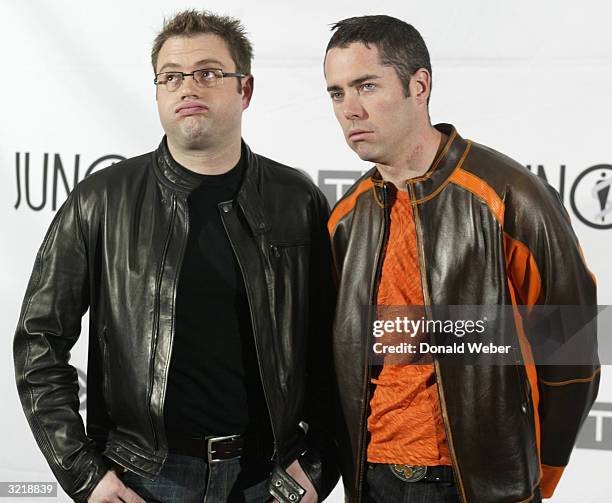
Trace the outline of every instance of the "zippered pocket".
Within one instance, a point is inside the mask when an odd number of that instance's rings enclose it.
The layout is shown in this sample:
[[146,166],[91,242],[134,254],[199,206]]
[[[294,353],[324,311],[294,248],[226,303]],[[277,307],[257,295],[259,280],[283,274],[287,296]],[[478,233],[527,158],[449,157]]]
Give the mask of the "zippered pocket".
[[521,411],[530,421],[533,416],[532,409],[532,400],[531,395],[530,384],[527,376],[522,365],[515,365],[515,369],[519,386],[520,392],[520,403]]
[[302,241],[288,242],[275,242],[273,241],[269,243],[270,252],[273,258],[279,259],[282,255],[282,250],[287,250],[285,249],[297,247],[306,246],[310,245],[310,240],[300,240]]

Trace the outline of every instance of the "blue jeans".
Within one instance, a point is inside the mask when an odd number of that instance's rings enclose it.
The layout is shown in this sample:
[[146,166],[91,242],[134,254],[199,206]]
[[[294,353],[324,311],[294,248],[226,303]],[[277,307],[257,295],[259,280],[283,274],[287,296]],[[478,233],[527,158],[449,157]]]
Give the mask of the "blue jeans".
[[[460,500],[456,486],[453,482],[404,482],[393,475],[386,464],[368,464],[366,469],[367,475],[367,484],[365,502],[371,503],[459,503]],[[541,502],[539,489],[538,488],[531,503],[537,503]]]
[[249,464],[243,463],[241,459],[236,459],[209,464],[206,460],[195,457],[170,453],[160,473],[152,482],[132,472],[126,472],[120,475],[123,482],[149,503],[264,503],[270,501],[271,497],[266,488],[272,466]]

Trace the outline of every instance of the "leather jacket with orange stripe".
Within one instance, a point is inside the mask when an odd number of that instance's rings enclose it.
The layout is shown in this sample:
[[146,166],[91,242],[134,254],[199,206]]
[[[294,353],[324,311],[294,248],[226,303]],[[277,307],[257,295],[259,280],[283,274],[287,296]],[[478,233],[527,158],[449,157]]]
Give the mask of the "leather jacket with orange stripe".
[[[435,127],[450,137],[427,174],[406,182],[414,212],[421,277],[403,279],[421,283],[426,306],[460,305],[498,306],[539,305],[580,306],[588,331],[596,331],[595,323],[587,324],[596,314],[596,288],[594,278],[585,265],[578,241],[556,191],[540,178],[498,152],[460,137],[453,126],[442,124]],[[518,317],[503,339],[516,341],[517,357],[515,365],[456,365],[451,359],[433,358],[438,392],[459,495],[464,503],[530,502],[538,485],[544,497],[550,497],[568,460],[581,425],[598,393],[599,363],[595,350],[590,361],[575,365],[539,365],[531,357],[532,341],[525,318]],[[363,502],[369,408],[371,393],[369,356],[371,349],[371,319],[363,315],[367,307],[375,304],[389,225],[389,186],[374,168],[357,181],[333,209],[329,222],[335,271],[339,287],[334,329],[334,355],[340,398],[340,429],[342,476],[349,502]],[[566,326],[557,324],[558,337],[572,337]]]

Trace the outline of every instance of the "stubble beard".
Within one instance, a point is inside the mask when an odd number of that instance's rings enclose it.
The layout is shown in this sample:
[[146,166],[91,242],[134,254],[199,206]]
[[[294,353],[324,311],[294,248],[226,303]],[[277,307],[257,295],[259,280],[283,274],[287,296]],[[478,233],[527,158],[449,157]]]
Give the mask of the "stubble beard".
[[193,116],[184,119],[177,129],[179,134],[180,141],[188,148],[201,147],[210,142],[207,133],[207,128],[203,117]]

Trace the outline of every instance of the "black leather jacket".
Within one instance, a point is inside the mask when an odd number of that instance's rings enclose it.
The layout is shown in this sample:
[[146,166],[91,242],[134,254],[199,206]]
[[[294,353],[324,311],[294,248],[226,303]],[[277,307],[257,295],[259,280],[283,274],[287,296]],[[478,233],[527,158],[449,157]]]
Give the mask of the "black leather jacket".
[[[163,419],[165,390],[172,349],[176,288],[189,229],[187,195],[198,185],[198,178],[182,170],[170,156],[164,139],[156,151],[121,162],[94,174],[79,183],[54,218],[36,258],[14,340],[15,371],[20,398],[34,436],[63,489],[76,501],[84,501],[109,468],[108,459],[150,479],[160,471],[168,452]],[[328,494],[337,480],[334,463],[321,464],[331,450],[324,414],[329,402],[326,388],[332,380],[325,373],[332,365],[326,362],[333,309],[329,239],[326,229],[328,205],[318,188],[300,172],[253,153],[243,144],[248,166],[235,202],[220,203],[219,212],[245,279],[259,366],[275,441],[275,461],[284,467],[306,450],[300,461],[322,498]],[[80,416],[76,370],[68,363],[70,349],[79,337],[81,317],[90,308],[86,432]],[[300,435],[299,422],[309,423],[308,436]]]
[[[417,239],[419,276],[397,279],[420,283],[428,317],[436,306],[573,306],[572,312],[584,319],[574,320],[590,341],[597,331],[593,320],[597,314],[595,281],[584,263],[580,247],[557,193],[542,180],[502,154],[460,137],[451,125],[437,125],[450,138],[426,175],[409,180],[406,187],[413,207]],[[513,503],[531,501],[538,484],[544,497],[550,497],[568,460],[581,425],[597,394],[600,369],[596,351],[579,365],[540,365],[530,357],[531,349],[538,343],[526,320],[494,328],[501,340],[510,341],[516,353],[515,365],[464,365],[451,358],[433,358],[441,409],[460,498],[464,503]],[[329,223],[336,274],[340,278],[334,332],[334,348],[341,409],[341,468],[348,502],[363,502],[364,472],[366,459],[368,406],[371,393],[369,359],[373,334],[364,309],[375,302],[389,226],[390,188],[374,169],[361,178],[334,207]],[[550,334],[555,340],[568,341],[574,336],[566,321],[551,326]]]

